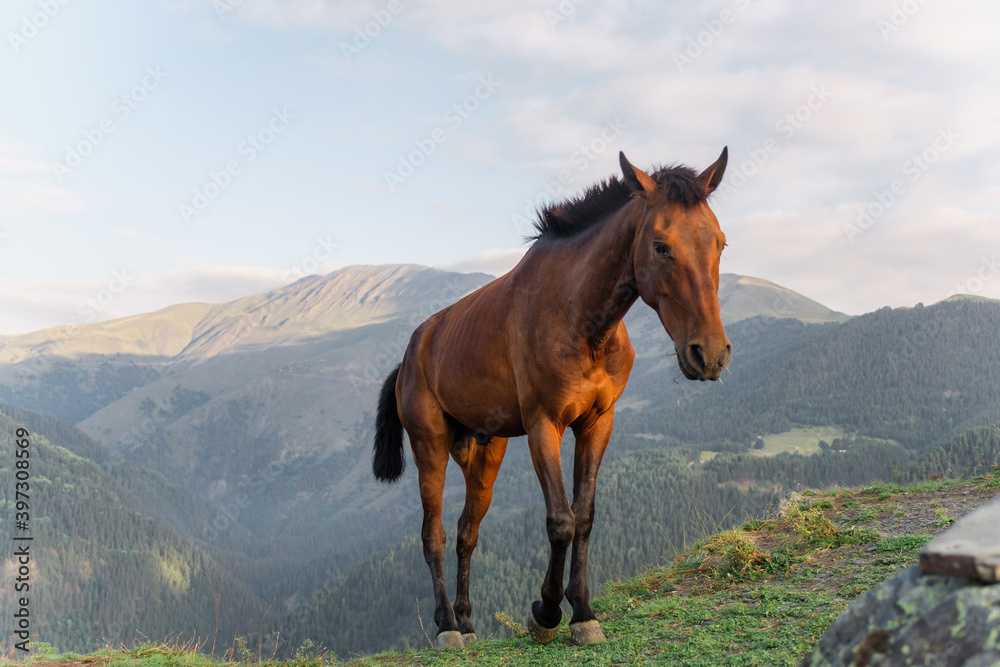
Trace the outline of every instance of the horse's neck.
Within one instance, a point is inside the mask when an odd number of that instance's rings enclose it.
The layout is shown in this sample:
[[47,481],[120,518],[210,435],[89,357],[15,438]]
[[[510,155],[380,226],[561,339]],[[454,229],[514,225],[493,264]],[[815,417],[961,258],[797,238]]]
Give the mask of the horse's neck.
[[628,204],[579,242],[579,257],[568,277],[571,329],[590,342],[591,346],[599,347],[609,338],[638,296],[633,271],[633,243],[641,216],[635,208],[641,204],[636,201]]

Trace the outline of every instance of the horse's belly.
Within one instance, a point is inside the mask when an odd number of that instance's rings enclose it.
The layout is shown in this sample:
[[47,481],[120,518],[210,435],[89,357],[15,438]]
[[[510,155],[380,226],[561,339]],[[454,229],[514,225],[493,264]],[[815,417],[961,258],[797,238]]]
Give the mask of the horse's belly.
[[439,397],[445,412],[471,432],[483,435],[502,437],[516,437],[525,433],[522,422],[520,406],[513,391],[504,391],[505,388],[485,381],[482,377],[478,382],[461,382]]

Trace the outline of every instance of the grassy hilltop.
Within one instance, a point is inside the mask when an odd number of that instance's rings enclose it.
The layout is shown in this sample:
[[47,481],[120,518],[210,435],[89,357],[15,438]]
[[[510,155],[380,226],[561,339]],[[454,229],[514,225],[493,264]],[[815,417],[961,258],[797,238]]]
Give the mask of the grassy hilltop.
[[[594,605],[609,641],[583,648],[570,645],[568,627],[549,646],[541,646],[524,636],[518,623],[525,610],[498,610],[499,618],[519,635],[510,640],[485,640],[463,650],[436,653],[430,649],[356,657],[341,661],[305,644],[290,661],[261,654],[262,662],[317,667],[329,662],[360,667],[379,664],[416,665],[609,665],[632,664],[723,665],[796,665],[850,601],[900,569],[915,564],[918,548],[961,516],[1000,493],[1000,467],[994,466],[987,474],[964,480],[933,480],[910,486],[882,484],[866,488],[806,492],[781,503],[781,513],[772,518],[748,520],[739,528],[708,534],[688,547],[669,566],[653,568],[634,578],[609,584]],[[46,654],[44,646],[29,659],[35,664],[68,667],[87,665],[158,667],[165,665],[211,666],[258,663],[258,650],[238,637],[215,649],[216,660],[206,656],[211,642],[150,645],[106,650],[87,656]],[[424,626],[429,634],[434,628],[427,618]]]

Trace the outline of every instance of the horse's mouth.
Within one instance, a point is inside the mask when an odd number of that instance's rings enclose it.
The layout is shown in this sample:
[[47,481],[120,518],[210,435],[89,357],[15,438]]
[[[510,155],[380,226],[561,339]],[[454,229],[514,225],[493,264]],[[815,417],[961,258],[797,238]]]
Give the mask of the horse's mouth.
[[703,380],[706,378],[700,376],[691,366],[686,357],[683,351],[678,351],[677,356],[679,368],[686,379],[691,380]]
[[695,368],[687,358],[683,350],[677,351],[678,366],[686,379],[694,381],[717,381],[721,374],[723,368],[711,368],[700,371]]

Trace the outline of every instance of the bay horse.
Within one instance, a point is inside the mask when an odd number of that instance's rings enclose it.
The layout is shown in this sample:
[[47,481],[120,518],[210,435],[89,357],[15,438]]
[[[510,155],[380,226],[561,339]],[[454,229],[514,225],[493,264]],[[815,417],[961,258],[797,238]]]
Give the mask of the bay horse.
[[[655,311],[673,343],[681,373],[690,380],[717,380],[732,354],[722,323],[718,298],[720,256],[726,240],[706,200],[721,182],[729,154],[725,148],[716,162],[699,174],[685,166],[664,168],[649,174],[635,167],[620,153],[621,179],[613,177],[588,189],[583,195],[541,210],[532,245],[514,269],[426,319],[412,334],[400,365],[388,375],[379,393],[372,473],[381,482],[397,481],[404,469],[403,430],[408,435],[418,475],[423,514],[422,539],[435,597],[436,648],[460,648],[475,639],[469,594],[470,561],[509,438],[527,434],[531,459],[544,496],[550,557],[539,600],[532,603],[527,626],[536,642],[552,642],[560,622],[566,552],[573,545],[566,597],[573,610],[569,628],[574,643],[583,645],[606,639],[591,608],[587,574],[588,545],[593,521],[596,475],[612,431],[615,405],[629,377],[635,354],[622,319],[638,297]],[[449,454],[464,473],[466,493],[457,536],[457,589],[454,607],[449,602],[444,575],[445,532],[442,526],[443,491]],[[559,445],[568,427],[575,435],[572,505],[564,487]]]

